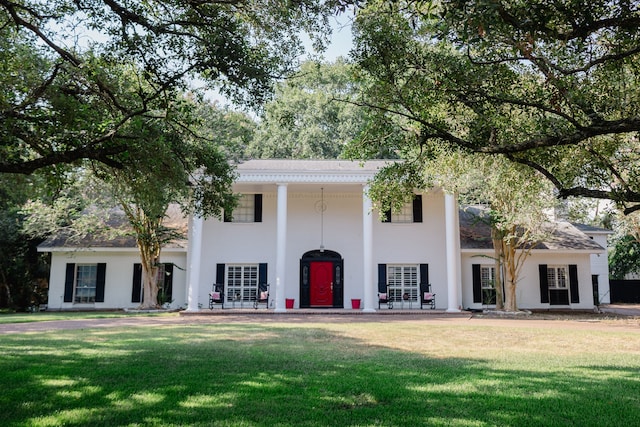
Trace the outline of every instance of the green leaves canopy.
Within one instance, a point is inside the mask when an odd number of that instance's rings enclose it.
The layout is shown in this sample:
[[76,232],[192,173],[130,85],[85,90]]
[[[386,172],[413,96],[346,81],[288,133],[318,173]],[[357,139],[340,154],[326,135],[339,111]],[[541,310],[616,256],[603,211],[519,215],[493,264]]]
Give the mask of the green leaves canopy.
[[368,85],[361,103],[376,111],[381,120],[391,121],[412,138],[392,140],[397,151],[419,153],[427,140],[468,151],[489,154],[501,153],[542,173],[558,188],[560,196],[587,196],[614,200],[631,212],[639,207],[640,192],[637,132],[640,128],[639,68],[640,44],[640,11],[636,3],[624,1],[513,1],[477,0],[473,1],[443,1],[435,9],[430,2],[413,1],[388,3],[373,1],[357,15],[354,57]]
[[345,145],[355,138],[365,125],[365,111],[352,103],[359,89],[353,76],[353,67],[340,58],[333,63],[304,62],[297,73],[276,86],[274,99],[265,105],[264,115],[257,129],[254,141],[247,151],[248,157],[313,159],[326,158],[339,158]]
[[[2,91],[0,95],[0,172],[28,173],[50,166],[90,158],[113,167],[122,167],[127,160],[131,140],[131,122],[140,117],[161,115],[176,96],[176,90],[185,89],[192,78],[199,77],[232,98],[253,105],[260,103],[268,94],[273,79],[285,75],[293,68],[302,48],[300,37],[303,32],[311,33],[320,42],[326,41],[327,17],[343,2],[327,0],[271,1],[209,1],[187,2],[168,0],[141,1],[128,0],[48,1],[0,0],[0,59]],[[123,82],[119,77],[126,66],[136,78]]]

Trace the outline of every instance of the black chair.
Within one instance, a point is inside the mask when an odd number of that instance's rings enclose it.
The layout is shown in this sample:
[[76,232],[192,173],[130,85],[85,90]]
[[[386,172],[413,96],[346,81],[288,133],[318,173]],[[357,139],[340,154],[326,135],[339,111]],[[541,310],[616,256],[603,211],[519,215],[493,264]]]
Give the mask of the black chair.
[[212,309],[215,307],[215,304],[220,304],[222,309],[224,306],[224,284],[214,284],[212,290],[209,295],[209,308]]
[[386,304],[388,309],[392,309],[393,307],[393,301],[389,292],[389,289],[387,288],[385,293],[378,292],[378,308],[380,309],[382,304]]
[[435,298],[436,294],[431,292],[431,284],[422,284],[420,287],[420,308],[422,309],[426,306],[431,309],[435,309],[436,305],[436,300]]
[[259,309],[259,304],[264,303],[266,308],[270,307],[269,306],[269,285],[264,283],[258,285],[254,302],[254,309]]

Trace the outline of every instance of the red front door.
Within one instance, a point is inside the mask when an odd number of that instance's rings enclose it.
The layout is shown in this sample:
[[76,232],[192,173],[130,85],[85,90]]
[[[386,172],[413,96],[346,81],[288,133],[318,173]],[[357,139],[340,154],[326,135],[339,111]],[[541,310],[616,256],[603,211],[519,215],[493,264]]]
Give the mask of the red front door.
[[310,262],[310,306],[333,307],[333,262],[318,262]]

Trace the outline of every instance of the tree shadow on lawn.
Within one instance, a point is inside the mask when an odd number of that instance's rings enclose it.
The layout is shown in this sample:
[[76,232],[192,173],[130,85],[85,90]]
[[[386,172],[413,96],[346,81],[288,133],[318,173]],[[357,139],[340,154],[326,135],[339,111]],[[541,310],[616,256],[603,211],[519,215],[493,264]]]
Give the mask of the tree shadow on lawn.
[[553,425],[636,425],[640,417],[640,372],[632,367],[590,366],[555,372],[526,369],[497,368],[486,360],[466,358],[433,358],[388,348],[373,346],[318,328],[296,329],[254,325],[209,325],[205,326],[138,330],[62,331],[52,335],[41,334],[4,336],[0,345],[0,411],[0,425],[217,425],[240,426],[449,425],[453,426],[488,425],[548,426]]

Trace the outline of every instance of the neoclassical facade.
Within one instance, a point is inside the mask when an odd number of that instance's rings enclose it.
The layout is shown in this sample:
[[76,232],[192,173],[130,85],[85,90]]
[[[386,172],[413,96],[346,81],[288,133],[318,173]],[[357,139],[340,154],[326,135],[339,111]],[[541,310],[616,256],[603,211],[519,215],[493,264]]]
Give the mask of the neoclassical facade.
[[[234,191],[241,196],[237,208],[220,218],[188,218],[188,241],[163,251],[164,279],[170,285],[170,306],[194,312],[222,308],[253,308],[260,298],[261,290],[268,289],[268,297],[261,306],[280,313],[290,309],[327,308],[373,312],[379,309],[379,293],[393,299],[393,310],[419,309],[425,289],[435,296],[435,309],[448,312],[489,307],[496,302],[491,287],[496,274],[491,258],[492,252],[487,233],[458,208],[455,197],[437,189],[416,193],[400,212],[378,212],[368,195],[368,184],[386,161],[357,162],[341,160],[250,160],[238,165]],[[606,271],[592,272],[592,258],[606,253],[604,248],[570,223],[556,223],[553,238],[533,250],[527,260],[518,285],[518,301],[521,308],[548,309],[554,306],[572,309],[591,309],[599,302],[607,302],[608,280]],[[50,308],[118,308],[135,307],[140,296],[135,247],[87,245],[82,248],[47,242],[39,250],[53,252],[49,304]],[[95,283],[89,280],[89,297],[81,285],[86,275],[95,272]],[[210,303],[211,291],[223,291],[215,296],[224,303]]]

